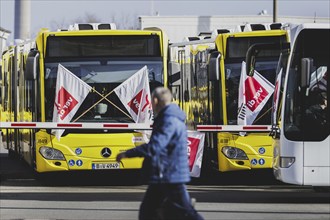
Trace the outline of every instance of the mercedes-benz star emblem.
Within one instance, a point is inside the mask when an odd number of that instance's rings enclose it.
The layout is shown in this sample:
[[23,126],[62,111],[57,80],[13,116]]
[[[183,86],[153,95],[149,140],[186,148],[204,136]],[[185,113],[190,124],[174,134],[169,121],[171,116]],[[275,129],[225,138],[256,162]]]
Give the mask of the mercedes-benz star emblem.
[[111,153],[112,153],[110,149],[106,147],[107,148],[103,148],[101,151],[101,155],[105,158],[106,158],[110,157]]

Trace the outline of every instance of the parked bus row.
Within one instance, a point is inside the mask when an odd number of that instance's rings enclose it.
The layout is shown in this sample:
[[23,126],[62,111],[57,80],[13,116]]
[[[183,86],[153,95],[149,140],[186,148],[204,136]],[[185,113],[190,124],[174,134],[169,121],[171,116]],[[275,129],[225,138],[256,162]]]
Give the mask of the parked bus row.
[[[157,86],[164,86],[171,89],[174,100],[186,113],[188,131],[195,131],[201,126],[213,125],[220,126],[268,126],[272,125],[285,126],[285,120],[295,120],[298,124],[304,119],[291,116],[302,109],[304,97],[300,96],[297,100],[286,101],[289,93],[284,88],[285,76],[289,75],[286,68],[294,58],[297,66],[292,67],[288,71],[301,71],[300,64],[294,56],[297,46],[305,58],[315,55],[321,56],[324,62],[316,72],[326,71],[329,64],[329,52],[320,52],[311,45],[305,46],[307,40],[314,42],[319,46],[329,47],[329,42],[321,42],[316,27],[315,34],[296,46],[297,32],[279,29],[238,32],[219,30],[216,35],[208,38],[169,44],[167,36],[162,30],[154,28],[145,30],[115,30],[115,25],[94,25],[73,26],[68,30],[57,31],[41,30],[33,41],[9,48],[2,56],[1,115],[1,122],[54,122],[54,115],[57,111],[59,118],[65,118],[75,106],[76,110],[69,122],[92,123],[109,123],[126,124],[140,122],[134,115],[138,116],[140,107],[147,106],[148,94]],[[147,133],[136,130],[104,129],[75,129],[70,127],[57,136],[53,129],[26,129],[2,128],[3,144],[10,154],[17,155],[25,160],[38,172],[108,169],[139,169],[143,163],[141,159],[125,160],[120,164],[115,161],[116,155],[121,152],[147,141]],[[300,166],[307,163],[298,159],[303,154],[285,156],[292,150],[283,150],[285,145],[291,145],[292,141],[298,142],[299,138],[308,138],[302,144],[310,143],[307,135],[298,132],[292,127],[293,140],[288,144],[281,143],[288,137],[283,136],[283,128],[273,130],[275,140],[268,131],[258,132],[244,132],[240,130],[228,132],[210,131],[204,133],[203,154],[200,163],[201,175],[214,168],[220,172],[259,169],[274,169],[275,175],[284,182],[318,185],[316,175],[329,171],[329,158],[324,157],[320,170],[313,166],[308,166],[315,182],[291,182],[279,175],[279,165],[296,161],[295,165]],[[72,99],[69,91],[56,89],[58,74],[62,71],[70,72],[84,84],[88,91],[79,104],[79,100]],[[118,94],[118,88],[146,69],[150,89],[149,93],[141,92],[132,98],[126,93]],[[317,153],[329,153],[329,124],[322,129],[323,135],[317,138],[317,143],[324,143],[324,147],[315,153],[309,163],[317,163]],[[290,82],[292,92],[302,94],[299,84]],[[278,88],[276,84],[280,70],[282,82]],[[299,147],[300,142],[292,148],[313,155]],[[304,74],[306,84],[311,85],[308,80],[314,78]],[[287,114],[281,108],[293,109]],[[124,91],[132,91],[132,83]],[[322,30],[329,35],[329,27]],[[296,174],[287,172],[293,179]],[[330,185],[329,180],[321,185]],[[82,30],[88,26],[93,30]],[[306,68],[314,69],[310,63]],[[309,89],[304,85],[306,95]],[[307,50],[311,55],[304,55]],[[291,50],[288,46],[291,40]],[[79,94],[85,93],[81,89]]]

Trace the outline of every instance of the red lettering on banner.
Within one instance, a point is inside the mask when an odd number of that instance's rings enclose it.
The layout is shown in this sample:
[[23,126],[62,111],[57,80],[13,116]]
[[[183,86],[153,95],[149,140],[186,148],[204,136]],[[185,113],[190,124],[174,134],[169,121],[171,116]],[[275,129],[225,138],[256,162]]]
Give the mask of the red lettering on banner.
[[148,94],[146,94],[145,100],[146,98],[145,102],[146,101],[145,105],[143,106],[141,111],[143,112],[145,108],[149,106],[150,104],[150,102],[148,98]]
[[78,103],[78,101],[63,87],[62,86],[58,92],[58,99],[56,104],[56,102],[54,103],[59,115],[61,120],[63,120]]
[[198,149],[199,143],[200,143],[200,139],[189,137],[188,138],[188,151],[189,165],[190,170],[191,172],[195,161]]
[[138,115],[138,113],[141,102],[142,95],[143,89],[127,104],[132,110],[133,110],[136,115]]
[[264,87],[262,87],[258,81],[252,77],[248,77],[245,82],[245,88],[246,106],[252,111],[254,111],[265,98],[266,96],[267,98],[268,93]]

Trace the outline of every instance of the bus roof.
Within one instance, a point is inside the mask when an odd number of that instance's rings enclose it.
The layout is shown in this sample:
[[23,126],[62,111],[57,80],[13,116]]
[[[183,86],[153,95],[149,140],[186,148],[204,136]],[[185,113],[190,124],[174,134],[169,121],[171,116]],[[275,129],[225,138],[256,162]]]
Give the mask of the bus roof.
[[301,31],[305,29],[330,29],[330,24],[326,23],[305,23],[303,24],[297,25],[290,28],[290,42],[292,42],[293,43]]

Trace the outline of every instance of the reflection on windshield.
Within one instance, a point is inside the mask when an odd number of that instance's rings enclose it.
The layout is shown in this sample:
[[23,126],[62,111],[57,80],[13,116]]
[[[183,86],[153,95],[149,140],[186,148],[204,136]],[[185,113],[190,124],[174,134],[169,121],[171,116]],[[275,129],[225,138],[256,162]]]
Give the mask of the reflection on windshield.
[[295,76],[299,74],[292,74],[295,70],[291,70],[289,79],[285,113],[285,131],[288,138],[294,140],[315,140],[319,141],[322,140],[328,136],[330,132],[329,115],[329,111],[328,103],[329,99],[327,66],[319,66],[311,74],[308,92],[301,92],[299,88],[294,86],[299,79]]
[[[85,82],[89,84],[96,92],[92,90],[86,98],[80,107],[73,119],[73,121],[79,117],[79,121],[90,122],[94,121],[111,122],[133,122],[123,111],[128,114],[123,105],[112,90],[139,70],[146,65],[148,69],[149,74],[150,88],[152,92],[156,86],[161,86],[163,81],[162,62],[160,61],[117,61],[115,62],[111,62],[101,65],[100,62],[61,62],[61,64]],[[45,63],[45,91],[46,113],[46,121],[52,121],[54,103],[56,83],[57,69],[58,63]],[[106,97],[101,102],[102,96]]]
[[[227,112],[228,124],[237,124],[238,100],[239,83],[240,79],[242,63],[238,62],[239,63],[229,63],[225,65],[226,81],[226,88],[227,108]],[[267,62],[257,62],[255,68],[256,70],[270,82],[274,84],[275,80],[277,61],[271,61]],[[255,120],[253,124],[261,124],[266,125],[271,123],[271,108],[272,104],[271,102],[272,98],[270,98]]]

